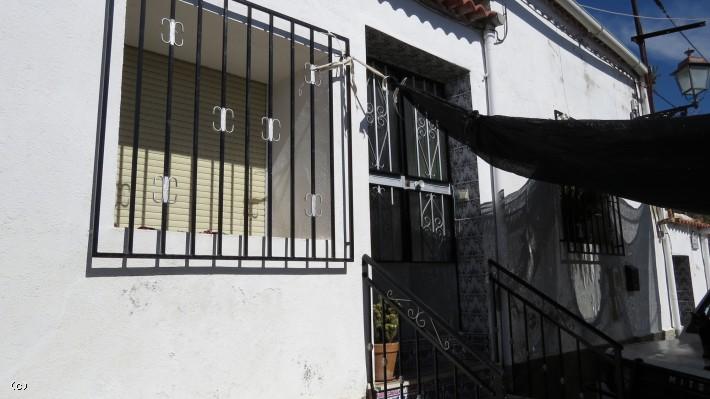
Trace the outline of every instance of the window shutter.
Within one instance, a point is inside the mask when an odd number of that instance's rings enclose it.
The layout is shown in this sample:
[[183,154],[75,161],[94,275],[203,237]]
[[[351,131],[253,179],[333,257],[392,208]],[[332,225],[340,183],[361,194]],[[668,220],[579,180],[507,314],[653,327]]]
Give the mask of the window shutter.
[[[137,169],[135,227],[159,229],[161,220],[161,203],[153,201],[153,192],[157,201],[161,200],[162,185],[159,178],[153,179],[163,174],[165,111],[167,83],[167,56],[145,51]],[[189,231],[190,193],[194,104],[194,64],[175,60],[174,68],[173,119],[171,143],[171,177],[177,178],[177,187],[171,187],[171,197],[177,195],[176,202],[169,205],[168,231]],[[203,67],[201,71],[199,137],[197,189],[197,218],[196,231],[217,231],[219,191],[219,134],[211,127],[214,120],[219,127],[219,116],[212,114],[213,107],[220,105],[220,71]],[[225,138],[224,214],[223,232],[227,234],[239,234],[243,233],[244,174],[245,80],[235,75],[227,75],[227,107],[234,109],[234,131]],[[115,223],[117,227],[127,227],[129,214],[133,127],[134,123],[135,87],[138,50],[126,45],[124,54],[118,159],[118,181]],[[261,117],[265,115],[266,101],[266,85],[252,81],[250,85],[250,170],[251,175],[250,210],[250,235],[264,234],[266,179],[265,166],[266,146],[261,137]]]

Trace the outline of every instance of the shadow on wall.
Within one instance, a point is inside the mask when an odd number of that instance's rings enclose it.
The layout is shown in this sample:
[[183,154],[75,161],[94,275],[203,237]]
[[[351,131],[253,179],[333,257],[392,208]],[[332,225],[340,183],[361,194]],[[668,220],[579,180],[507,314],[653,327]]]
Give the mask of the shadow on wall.
[[[634,81],[629,76],[590,53],[583,47],[587,47],[590,51],[603,53],[607,52],[600,49],[592,43],[594,39],[584,29],[573,27],[571,21],[565,24],[560,17],[552,18],[560,13],[542,2],[537,2],[533,5],[526,1],[527,7],[516,1],[506,1],[508,12],[514,14],[554,43],[573,55],[620,82],[627,83]],[[568,37],[563,33],[558,32],[544,22],[541,18],[549,21],[560,29],[565,30],[571,35],[580,39],[575,39]],[[515,34],[515,26],[510,28],[510,34]],[[574,44],[571,40],[577,40],[578,44]]]
[[401,10],[409,17],[417,18],[422,24],[427,23],[434,29],[440,29],[448,35],[453,34],[456,38],[465,40],[470,43],[480,43],[482,38],[480,31],[453,20],[449,17],[440,14],[414,1],[408,0],[377,0],[382,4],[388,4],[394,11]]

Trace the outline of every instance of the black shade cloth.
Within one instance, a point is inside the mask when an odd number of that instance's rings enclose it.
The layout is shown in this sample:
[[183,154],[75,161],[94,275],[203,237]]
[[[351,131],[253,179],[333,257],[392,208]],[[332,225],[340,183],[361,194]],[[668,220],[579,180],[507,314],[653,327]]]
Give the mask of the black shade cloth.
[[483,116],[474,111],[464,109],[421,91],[400,85],[397,91],[433,119],[437,120],[450,136],[467,145],[479,156],[495,167],[529,178],[558,184],[571,185],[658,206],[706,214],[710,214],[710,198],[706,197],[710,159],[710,115],[670,118],[622,120],[566,120],[562,121],[501,116]]

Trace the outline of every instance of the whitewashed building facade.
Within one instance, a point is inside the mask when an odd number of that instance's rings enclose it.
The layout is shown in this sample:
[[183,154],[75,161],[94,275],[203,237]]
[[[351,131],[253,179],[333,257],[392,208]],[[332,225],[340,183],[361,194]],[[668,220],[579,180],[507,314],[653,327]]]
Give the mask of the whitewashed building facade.
[[[647,113],[642,83],[643,65],[571,0],[480,2],[468,0],[215,1],[211,0],[111,0],[58,2],[25,1],[6,4],[0,38],[5,57],[0,67],[0,202],[0,368],[8,393],[20,385],[32,398],[131,397],[200,398],[282,397],[363,398],[368,386],[368,358],[363,334],[369,315],[363,304],[362,256],[371,255],[483,353],[491,348],[487,258],[494,258],[615,339],[623,341],[678,329],[683,305],[696,304],[709,287],[710,267],[706,226],[666,219],[665,211],[617,200],[620,254],[579,255],[565,248],[560,190],[496,170],[453,141],[417,108],[394,110],[393,89],[359,62],[460,105],[483,113],[554,119],[556,111],[577,119],[625,119]],[[686,269],[693,293],[678,300],[673,266]],[[639,290],[627,291],[623,274],[627,264],[639,271]],[[318,65],[353,59],[350,63],[321,70]]]

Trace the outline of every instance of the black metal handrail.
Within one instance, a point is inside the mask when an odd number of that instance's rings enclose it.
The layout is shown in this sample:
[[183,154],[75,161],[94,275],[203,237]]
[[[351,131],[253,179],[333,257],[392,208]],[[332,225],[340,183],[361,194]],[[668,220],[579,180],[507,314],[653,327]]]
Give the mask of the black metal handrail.
[[[413,293],[397,284],[394,278],[378,264],[368,256],[364,255],[362,261],[363,291],[365,327],[365,338],[367,357],[368,384],[373,388],[372,355],[372,327],[371,323],[372,301],[372,292],[378,294],[383,311],[387,308],[394,309],[402,320],[414,329],[418,349],[419,337],[423,337],[435,349],[435,358],[439,353],[454,366],[454,381],[456,381],[457,371],[461,371],[462,375],[468,377],[476,386],[476,393],[474,397],[478,397],[479,387],[488,394],[494,396],[502,396],[502,368],[485,355],[469,347],[462,336],[435,312]],[[473,367],[461,357],[461,353],[469,355],[475,360],[477,367]],[[389,288],[384,288],[373,280],[370,268],[377,273],[377,279]],[[440,376],[437,368],[435,382],[438,390]],[[417,379],[420,379],[419,370],[419,359],[417,355]],[[454,345],[462,352],[456,354],[452,349]],[[480,374],[487,373],[488,381]],[[385,380],[383,389],[387,390],[387,384]],[[419,382],[416,389],[421,390],[421,386]],[[454,382],[454,390],[459,386]]]
[[[575,397],[591,391],[600,396],[622,398],[624,393],[623,369],[621,353],[623,346],[604,333],[564,307],[542,292],[493,260],[489,260],[489,279],[491,283],[491,298],[495,352],[508,373],[509,390],[519,394],[523,385],[526,396],[548,398],[554,388],[559,390],[562,398],[574,393]],[[532,320],[533,330],[538,326],[541,354],[537,359],[530,355],[530,324]],[[568,326],[568,321],[573,321],[587,333],[585,338],[582,332]],[[501,280],[501,275],[518,285],[516,289]],[[565,345],[564,337],[572,337],[574,345]],[[594,343],[591,335],[604,342],[601,346]],[[520,374],[525,374],[527,382],[521,385]],[[542,302],[542,306],[529,298],[530,294]],[[522,318],[513,317],[514,310],[522,314]],[[601,366],[602,362],[611,366],[611,370]],[[515,351],[522,344],[526,348],[522,351]],[[550,375],[558,376],[550,384]],[[552,330],[546,329],[546,325],[552,325]],[[543,392],[536,391],[541,384]],[[522,294],[521,289],[526,290],[528,295]],[[521,352],[524,358],[516,357]],[[533,312],[530,319],[528,309]],[[507,305],[507,314],[504,305],[504,301]],[[576,386],[570,382],[576,380]],[[502,339],[507,334],[507,340]]]
[[[504,267],[493,260],[489,258],[488,262],[490,267],[504,274],[509,278],[527,289],[542,299],[548,304],[583,326],[594,334],[603,339],[609,345],[615,349],[622,349],[623,346],[603,332],[587,322],[561,305],[544,293],[511,272]],[[497,279],[496,280],[500,284],[504,284]],[[494,278],[493,274],[490,274],[491,278]]]

